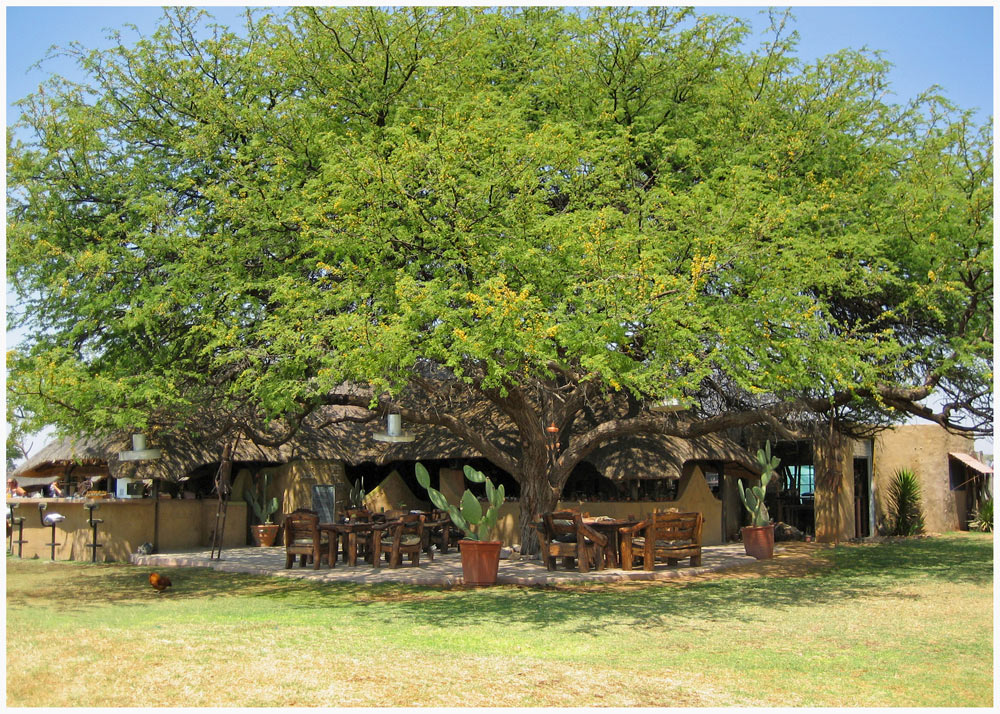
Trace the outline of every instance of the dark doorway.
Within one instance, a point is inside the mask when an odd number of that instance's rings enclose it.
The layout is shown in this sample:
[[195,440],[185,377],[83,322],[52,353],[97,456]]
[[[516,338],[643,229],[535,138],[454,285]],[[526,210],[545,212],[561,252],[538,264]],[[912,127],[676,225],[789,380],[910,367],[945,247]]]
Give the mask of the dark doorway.
[[870,505],[871,501],[869,463],[868,459],[855,457],[854,462],[854,486],[855,538],[866,538],[871,536],[870,511]]

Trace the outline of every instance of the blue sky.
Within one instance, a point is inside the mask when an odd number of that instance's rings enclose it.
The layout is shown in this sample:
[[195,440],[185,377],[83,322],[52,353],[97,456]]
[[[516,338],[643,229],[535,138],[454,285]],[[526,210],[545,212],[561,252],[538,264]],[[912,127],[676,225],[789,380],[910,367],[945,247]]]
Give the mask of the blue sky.
[[[947,97],[962,108],[980,108],[976,118],[982,122],[993,113],[993,68],[994,10],[991,3],[978,0],[979,5],[958,7],[930,6],[794,6],[795,28],[801,36],[799,55],[810,60],[846,47],[880,49],[895,66],[890,76],[899,102],[914,96],[934,83],[943,87]],[[7,110],[11,102],[35,90],[48,71],[65,74],[76,70],[65,58],[46,62],[41,70],[28,71],[29,67],[44,57],[49,47],[78,41],[88,48],[106,46],[103,29],[131,22],[145,32],[153,30],[161,13],[159,5],[49,6],[7,4],[6,11]],[[762,33],[767,25],[766,15],[761,15],[762,5],[728,6],[700,5],[700,10],[736,15],[752,22],[755,30]],[[211,9],[223,22],[239,22],[242,6],[230,5]]]

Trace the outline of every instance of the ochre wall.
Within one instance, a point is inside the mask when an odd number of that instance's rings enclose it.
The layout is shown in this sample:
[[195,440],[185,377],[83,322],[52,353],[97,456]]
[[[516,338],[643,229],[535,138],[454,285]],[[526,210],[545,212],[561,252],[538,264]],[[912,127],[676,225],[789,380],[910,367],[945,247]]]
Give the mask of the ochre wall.
[[[94,511],[94,518],[104,520],[98,527],[98,542],[104,546],[97,551],[97,561],[126,561],[143,542],[154,542],[154,524],[158,521],[158,552],[200,549],[209,545],[209,536],[215,526],[217,502],[213,500],[190,500],[160,499],[158,517],[153,499],[98,500],[99,508]],[[47,502],[47,511],[63,514],[67,519],[56,525],[56,560],[91,560],[91,550],[85,546],[91,542],[92,531],[89,526],[84,501],[75,499],[13,499],[19,506],[14,515],[24,517],[22,556],[50,559],[51,527],[41,525],[38,512],[38,502]],[[230,503],[227,513],[223,547],[240,547],[245,546],[246,508],[244,503]]]
[[886,491],[896,471],[903,468],[911,469],[919,480],[921,488],[921,500],[926,532],[938,533],[957,530],[961,527],[959,511],[964,504],[964,494],[951,490],[949,472],[949,452],[973,453],[974,441],[967,437],[950,433],[936,424],[901,425],[877,435],[875,441],[874,471],[873,475],[877,523],[884,524],[886,520]]
[[274,474],[269,491],[269,496],[276,496],[279,500],[279,510],[273,519],[275,523],[283,523],[283,516],[299,508],[312,509],[312,485],[317,484],[337,484],[337,507],[341,510],[346,502],[349,486],[343,463],[339,461],[329,460],[297,460],[278,467],[269,467]]
[[739,483],[741,479],[745,488],[750,485],[759,485],[760,481],[759,475],[754,474],[743,468],[727,463],[722,488],[724,488],[726,532],[724,536],[720,536],[720,542],[736,541],[740,536],[740,531],[743,526],[749,524],[750,517],[739,496]]

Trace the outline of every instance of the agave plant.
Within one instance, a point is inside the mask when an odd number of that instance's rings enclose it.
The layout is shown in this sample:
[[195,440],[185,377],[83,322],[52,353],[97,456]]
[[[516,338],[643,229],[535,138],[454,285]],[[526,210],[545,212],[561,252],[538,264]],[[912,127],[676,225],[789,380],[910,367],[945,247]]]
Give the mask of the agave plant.
[[464,531],[469,540],[487,540],[496,524],[499,509],[505,500],[504,486],[494,487],[492,481],[482,473],[467,465],[463,468],[465,476],[469,481],[476,483],[485,483],[487,498],[489,504],[485,513],[478,498],[467,489],[462,496],[459,506],[450,504],[441,492],[431,487],[429,471],[419,462],[415,466],[417,481],[427,492],[432,503],[438,508],[447,512],[455,525]]
[[993,499],[989,498],[984,500],[977,506],[969,523],[970,530],[993,533]]
[[752,526],[767,526],[771,521],[764,501],[767,485],[775,473],[780,461],[777,457],[772,457],[769,440],[763,449],[758,450],[757,455],[758,464],[761,469],[761,482],[759,486],[744,487],[741,479],[738,479],[738,490],[741,500],[751,516]]
[[890,535],[903,536],[915,535],[922,532],[924,528],[924,522],[920,504],[920,486],[916,475],[910,469],[899,469],[894,475],[887,490],[888,502],[888,512],[890,527]]

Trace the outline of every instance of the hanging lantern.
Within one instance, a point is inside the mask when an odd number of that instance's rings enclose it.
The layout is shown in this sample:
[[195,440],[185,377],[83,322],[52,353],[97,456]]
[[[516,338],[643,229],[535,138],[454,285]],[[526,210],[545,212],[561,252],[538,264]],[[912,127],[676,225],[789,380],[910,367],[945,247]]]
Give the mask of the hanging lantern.
[[558,441],[559,428],[552,422],[549,426],[545,428],[546,436],[546,447],[549,453],[550,457],[555,458],[559,449],[560,445]]
[[391,413],[387,415],[387,427],[385,432],[375,432],[372,437],[378,441],[393,443],[403,443],[415,441],[415,435],[410,432],[403,432],[402,425],[401,415]]

